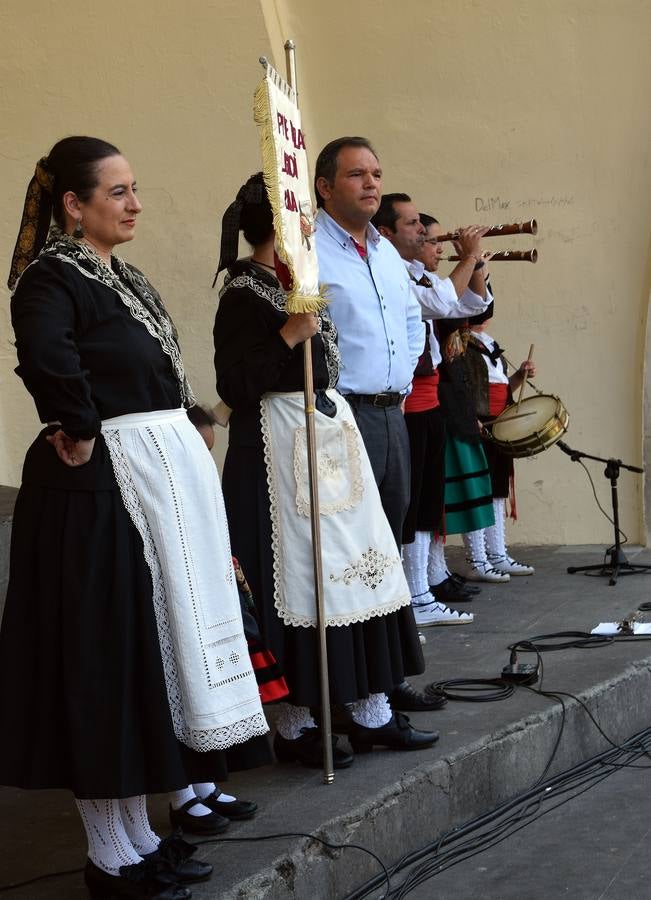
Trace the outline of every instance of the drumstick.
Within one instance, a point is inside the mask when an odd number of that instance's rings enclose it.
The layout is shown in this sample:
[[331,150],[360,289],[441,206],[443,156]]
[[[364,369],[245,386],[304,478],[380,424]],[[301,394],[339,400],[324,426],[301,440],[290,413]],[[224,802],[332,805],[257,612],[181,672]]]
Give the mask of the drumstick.
[[[524,390],[527,383],[528,377],[528,369],[525,373],[524,378],[520,390],[516,406],[516,413],[518,413],[523,396]],[[534,348],[534,344],[531,344],[527,361],[529,364],[532,360]]]
[[535,414],[535,411],[531,411],[512,415],[504,418],[496,417],[492,419],[488,420],[485,424],[493,423],[499,420],[501,422],[506,422]]

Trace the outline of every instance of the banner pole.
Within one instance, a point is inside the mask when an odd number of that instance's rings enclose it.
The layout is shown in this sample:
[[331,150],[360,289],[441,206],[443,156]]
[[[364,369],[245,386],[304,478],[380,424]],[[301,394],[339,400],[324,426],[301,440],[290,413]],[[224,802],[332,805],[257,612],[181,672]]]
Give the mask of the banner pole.
[[[306,427],[312,544],[316,608],[321,706],[321,729],[323,741],[323,783],[328,784],[334,783],[334,775],[330,699],[323,584],[319,502],[318,491],[318,470],[314,416],[314,397],[311,340],[306,340],[303,345],[304,353],[304,400]],[[290,38],[285,44],[287,80],[298,96],[295,57],[295,43]]]

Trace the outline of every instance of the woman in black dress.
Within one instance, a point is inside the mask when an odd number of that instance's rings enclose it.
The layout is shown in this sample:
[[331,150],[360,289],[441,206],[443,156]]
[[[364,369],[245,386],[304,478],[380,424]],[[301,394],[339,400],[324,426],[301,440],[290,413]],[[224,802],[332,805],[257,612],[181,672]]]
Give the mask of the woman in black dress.
[[[266,394],[297,392],[303,390],[303,341],[311,339],[316,407],[321,414],[338,416],[330,391],[338,381],[339,363],[335,327],[327,313],[288,315],[285,309],[286,296],[275,274],[273,216],[260,172],[248,181],[223,219],[221,268],[228,268],[215,321],[214,333],[217,392],[232,411],[229,422],[229,442],[222,479],[233,550],[247,575],[259,613],[263,639],[281,665],[291,694],[279,712],[274,747],[277,757],[319,767],[322,763],[321,734],[309,711],[320,706],[316,628],[287,624],[276,609],[274,554],[268,478],[261,426],[261,398]],[[352,744],[362,750],[378,745],[408,750],[431,745],[437,738],[436,732],[417,732],[400,713],[392,715],[385,695],[408,675],[423,671],[424,663],[405,584],[406,604],[387,614],[372,614],[362,621],[326,628],[332,701],[341,704],[354,704],[349,734]],[[250,259],[235,260],[238,226],[254,249]],[[335,748],[334,767],[350,766],[353,757]],[[379,580],[374,596],[379,607],[385,585]],[[284,546],[288,569],[295,546]],[[358,580],[350,590],[363,592]],[[375,481],[365,489],[376,492]],[[378,500],[379,515],[385,519]]]
[[[115,245],[132,239],[140,205],[129,164],[114,146],[92,138],[78,137],[61,140],[39,164],[30,185],[11,271],[12,315],[19,361],[17,372],[33,396],[42,422],[50,423],[28,450],[13,523],[10,577],[0,641],[0,717],[5,731],[0,747],[0,783],[32,789],[63,788],[73,790],[90,843],[85,878],[93,897],[144,896],[172,900],[191,896],[178,882],[205,879],[212,867],[183,857],[190,845],[161,843],[148,824],[145,793],[174,791],[224,775],[223,750],[266,730],[244,639],[218,483],[211,482],[211,456],[184,412],[194,401],[184,373],[174,328],[158,295],[140,272],[111,253]],[[205,589],[205,552],[219,558],[223,579]],[[229,681],[241,690],[236,718],[221,714],[233,700]],[[51,211],[57,225],[46,238]],[[204,693],[216,700],[207,709]],[[217,645],[227,647],[224,661]]]

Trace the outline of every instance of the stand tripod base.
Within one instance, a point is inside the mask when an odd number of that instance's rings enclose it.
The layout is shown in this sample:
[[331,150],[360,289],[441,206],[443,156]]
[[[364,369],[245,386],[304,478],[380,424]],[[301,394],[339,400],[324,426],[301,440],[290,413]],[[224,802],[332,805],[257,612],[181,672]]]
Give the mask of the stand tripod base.
[[621,548],[612,548],[608,553],[608,562],[585,566],[567,568],[568,574],[597,572],[599,576],[609,578],[609,586],[615,585],[619,576],[642,574],[651,574],[651,566],[640,564],[630,564],[624,552]]

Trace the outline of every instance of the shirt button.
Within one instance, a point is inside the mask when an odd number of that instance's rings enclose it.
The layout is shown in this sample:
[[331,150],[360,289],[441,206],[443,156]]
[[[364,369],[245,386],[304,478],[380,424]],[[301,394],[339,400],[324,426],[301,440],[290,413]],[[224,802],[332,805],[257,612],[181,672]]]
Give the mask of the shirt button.
[[392,351],[392,355],[395,355],[395,351]]
[[387,310],[386,309],[386,305],[383,304],[383,309]]
[[390,341],[391,345],[394,345],[394,341],[392,340]]

